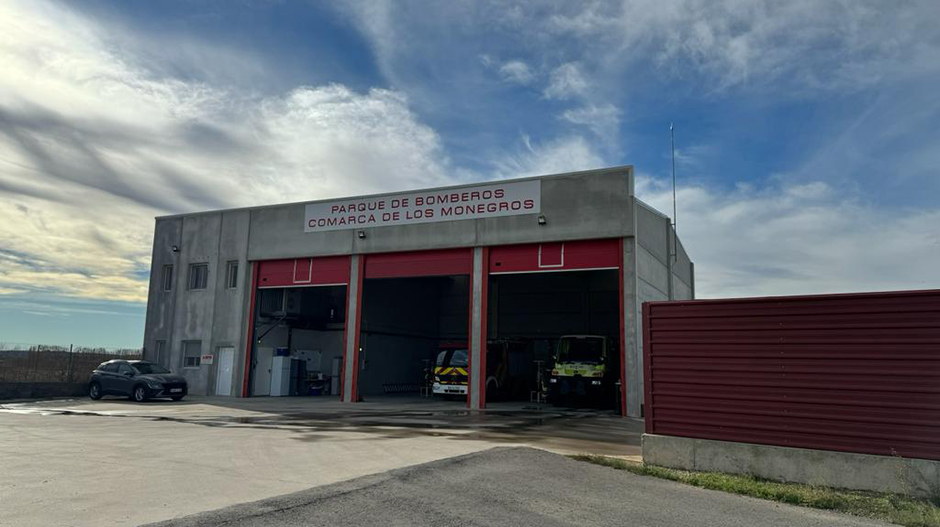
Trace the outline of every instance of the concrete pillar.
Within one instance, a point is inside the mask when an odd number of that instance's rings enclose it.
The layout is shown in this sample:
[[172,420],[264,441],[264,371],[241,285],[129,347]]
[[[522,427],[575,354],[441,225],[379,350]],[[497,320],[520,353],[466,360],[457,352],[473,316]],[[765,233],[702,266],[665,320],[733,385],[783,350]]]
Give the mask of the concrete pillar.
[[345,324],[344,341],[342,393],[341,398],[342,402],[358,402],[359,352],[359,347],[361,312],[363,268],[364,258],[360,255],[352,255],[350,259],[350,274],[347,289],[347,306]]
[[623,268],[624,294],[622,300],[624,304],[625,324],[625,339],[626,345],[623,378],[626,382],[626,416],[640,418],[643,393],[642,334],[642,329],[636,288],[637,284],[637,262],[636,239],[632,237],[626,237],[623,244]]
[[471,274],[471,313],[468,340],[470,356],[468,386],[468,406],[472,409],[485,409],[485,384],[486,320],[487,314],[486,299],[488,275],[486,267],[488,263],[486,256],[488,251],[484,248],[476,247],[473,251],[473,266]]

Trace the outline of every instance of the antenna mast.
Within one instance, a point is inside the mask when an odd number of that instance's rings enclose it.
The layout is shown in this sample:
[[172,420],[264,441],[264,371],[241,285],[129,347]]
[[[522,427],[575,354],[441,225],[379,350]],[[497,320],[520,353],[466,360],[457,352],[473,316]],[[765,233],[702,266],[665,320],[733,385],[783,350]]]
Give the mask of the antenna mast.
[[674,127],[673,123],[670,123],[671,147],[672,171],[673,195],[673,206],[674,210],[673,215],[673,257],[675,263],[677,260],[677,217],[676,194],[676,176],[675,153]]

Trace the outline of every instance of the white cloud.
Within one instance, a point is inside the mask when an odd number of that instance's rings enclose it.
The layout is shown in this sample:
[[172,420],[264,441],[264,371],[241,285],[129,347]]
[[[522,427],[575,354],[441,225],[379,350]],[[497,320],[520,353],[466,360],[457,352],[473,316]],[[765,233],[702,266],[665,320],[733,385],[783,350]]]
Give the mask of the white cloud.
[[584,126],[593,131],[595,135],[607,141],[615,141],[618,135],[618,131],[620,123],[621,111],[616,107],[611,104],[604,104],[599,106],[592,104],[572,109],[565,110],[562,114],[561,118],[570,123]]
[[[695,263],[697,296],[704,298],[940,288],[940,239],[935,226],[940,225],[940,210],[887,211],[864,203],[820,181],[796,185],[772,183],[759,187],[744,185],[731,192],[719,192],[696,186],[682,186],[678,192],[678,231],[683,244]],[[638,177],[636,195],[660,210],[671,210],[671,186],[648,177]]]
[[524,85],[531,83],[534,77],[534,74],[526,63],[520,60],[512,60],[502,64],[499,69],[502,79],[508,82]]
[[0,199],[9,206],[0,207],[0,295],[27,289],[80,297],[144,301],[154,215],[195,210],[299,200],[446,183],[446,163],[437,134],[415,118],[404,95],[396,91],[376,89],[360,94],[340,85],[301,87],[284,94],[262,97],[217,86],[162,76],[110,41],[103,28],[58,6],[35,2],[0,3],[0,62],[5,66],[0,82]]
[[674,1],[641,0],[618,3],[593,3],[565,6],[534,29],[554,35],[576,37],[584,47],[585,54],[617,69],[652,58],[659,72],[685,78],[692,72],[703,76],[699,90],[721,90],[744,84],[786,89],[797,93],[816,90],[859,90],[906,71],[938,68],[936,59],[938,27],[934,22],[940,15],[940,4],[928,0],[909,2],[897,6],[875,1],[823,2],[808,0],[769,3],[756,0],[680,0]]
[[516,152],[501,156],[492,163],[494,177],[519,177],[560,173],[598,168],[605,166],[603,159],[597,151],[587,140],[580,136],[570,136],[542,143],[533,143],[528,136],[522,136],[520,147]]
[[[145,296],[154,214],[446,184],[458,172],[449,163],[437,133],[417,119],[404,92],[419,100],[435,87],[410,90],[421,78],[414,63],[453,66],[452,50],[415,36],[387,2],[359,2],[357,19],[371,39],[380,69],[395,89],[357,92],[341,85],[307,86],[262,96],[238,91],[223,81],[244,70],[260,76],[266,70],[249,55],[198,82],[174,78],[163,54],[158,67],[107,29],[52,3],[0,2],[0,219],[0,296],[29,291],[140,302]],[[542,94],[545,105],[567,100],[558,120],[606,137],[616,133],[622,114],[614,102],[630,91],[631,64],[652,59],[660,75],[689,75],[707,91],[759,84],[800,92],[870,86],[896,73],[936,78],[938,2],[914,2],[915,11],[862,2],[827,4],[808,1],[770,4],[730,0],[718,3],[691,1],[561,4],[544,19],[532,20],[529,8],[514,8],[510,22],[499,11],[464,3],[450,19],[462,29],[492,22],[511,23],[513,34],[539,51],[505,63],[484,55],[505,81],[534,84],[551,71]],[[890,97],[802,168],[799,183],[776,179],[763,186],[743,185],[730,193],[695,186],[680,189],[679,232],[697,265],[698,290],[704,297],[938,286],[937,270],[940,214],[934,210],[888,211],[848,196],[832,174],[867,172],[881,178],[877,163],[857,154],[908,142],[908,123],[937,115],[936,96]],[[532,141],[524,136],[514,151],[489,153],[493,176],[508,177],[582,170],[606,165],[596,142],[562,129],[555,139]],[[936,173],[934,136],[928,136],[893,178]],[[642,179],[639,195],[662,210],[671,210],[671,191]],[[228,62],[224,48],[184,59],[203,68]],[[679,151],[679,162],[692,166],[709,152],[690,147]],[[545,50],[560,37],[575,37],[575,45]],[[435,11],[422,29],[440,30]],[[895,98],[908,105],[899,120]],[[204,50],[201,42],[187,42],[187,49]]]
[[536,73],[532,69],[525,61],[517,59],[501,62],[498,58],[488,54],[481,54],[479,57],[480,62],[486,69],[495,69],[501,80],[508,83],[522,85],[529,85],[536,79]]
[[547,99],[557,99],[564,100],[573,98],[583,96],[587,93],[589,86],[578,65],[573,62],[568,62],[557,67],[551,73],[548,86],[544,89],[543,94]]

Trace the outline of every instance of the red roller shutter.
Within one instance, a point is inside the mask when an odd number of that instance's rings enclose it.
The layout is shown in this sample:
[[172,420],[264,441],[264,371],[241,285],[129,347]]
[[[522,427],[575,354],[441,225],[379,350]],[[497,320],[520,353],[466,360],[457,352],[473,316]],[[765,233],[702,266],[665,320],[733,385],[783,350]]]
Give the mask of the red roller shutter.
[[522,273],[598,269],[618,269],[620,265],[620,245],[618,239],[605,239],[601,240],[586,240],[505,246],[490,247],[489,268],[490,274]]
[[434,250],[393,253],[371,254],[366,256],[365,273],[366,279],[429,276],[463,275],[472,273],[472,249],[448,249],[446,250]]
[[350,260],[348,256],[331,256],[327,257],[302,258],[264,261],[258,262],[259,267],[258,288],[347,284],[349,277]]

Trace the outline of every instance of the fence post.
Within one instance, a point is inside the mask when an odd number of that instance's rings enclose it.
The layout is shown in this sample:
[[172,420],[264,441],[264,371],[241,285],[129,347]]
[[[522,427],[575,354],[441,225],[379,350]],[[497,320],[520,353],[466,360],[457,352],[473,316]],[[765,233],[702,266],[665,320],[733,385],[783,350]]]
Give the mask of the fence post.
[[70,344],[69,357],[68,364],[68,368],[67,373],[68,371],[67,379],[70,384],[73,378],[73,344]]

